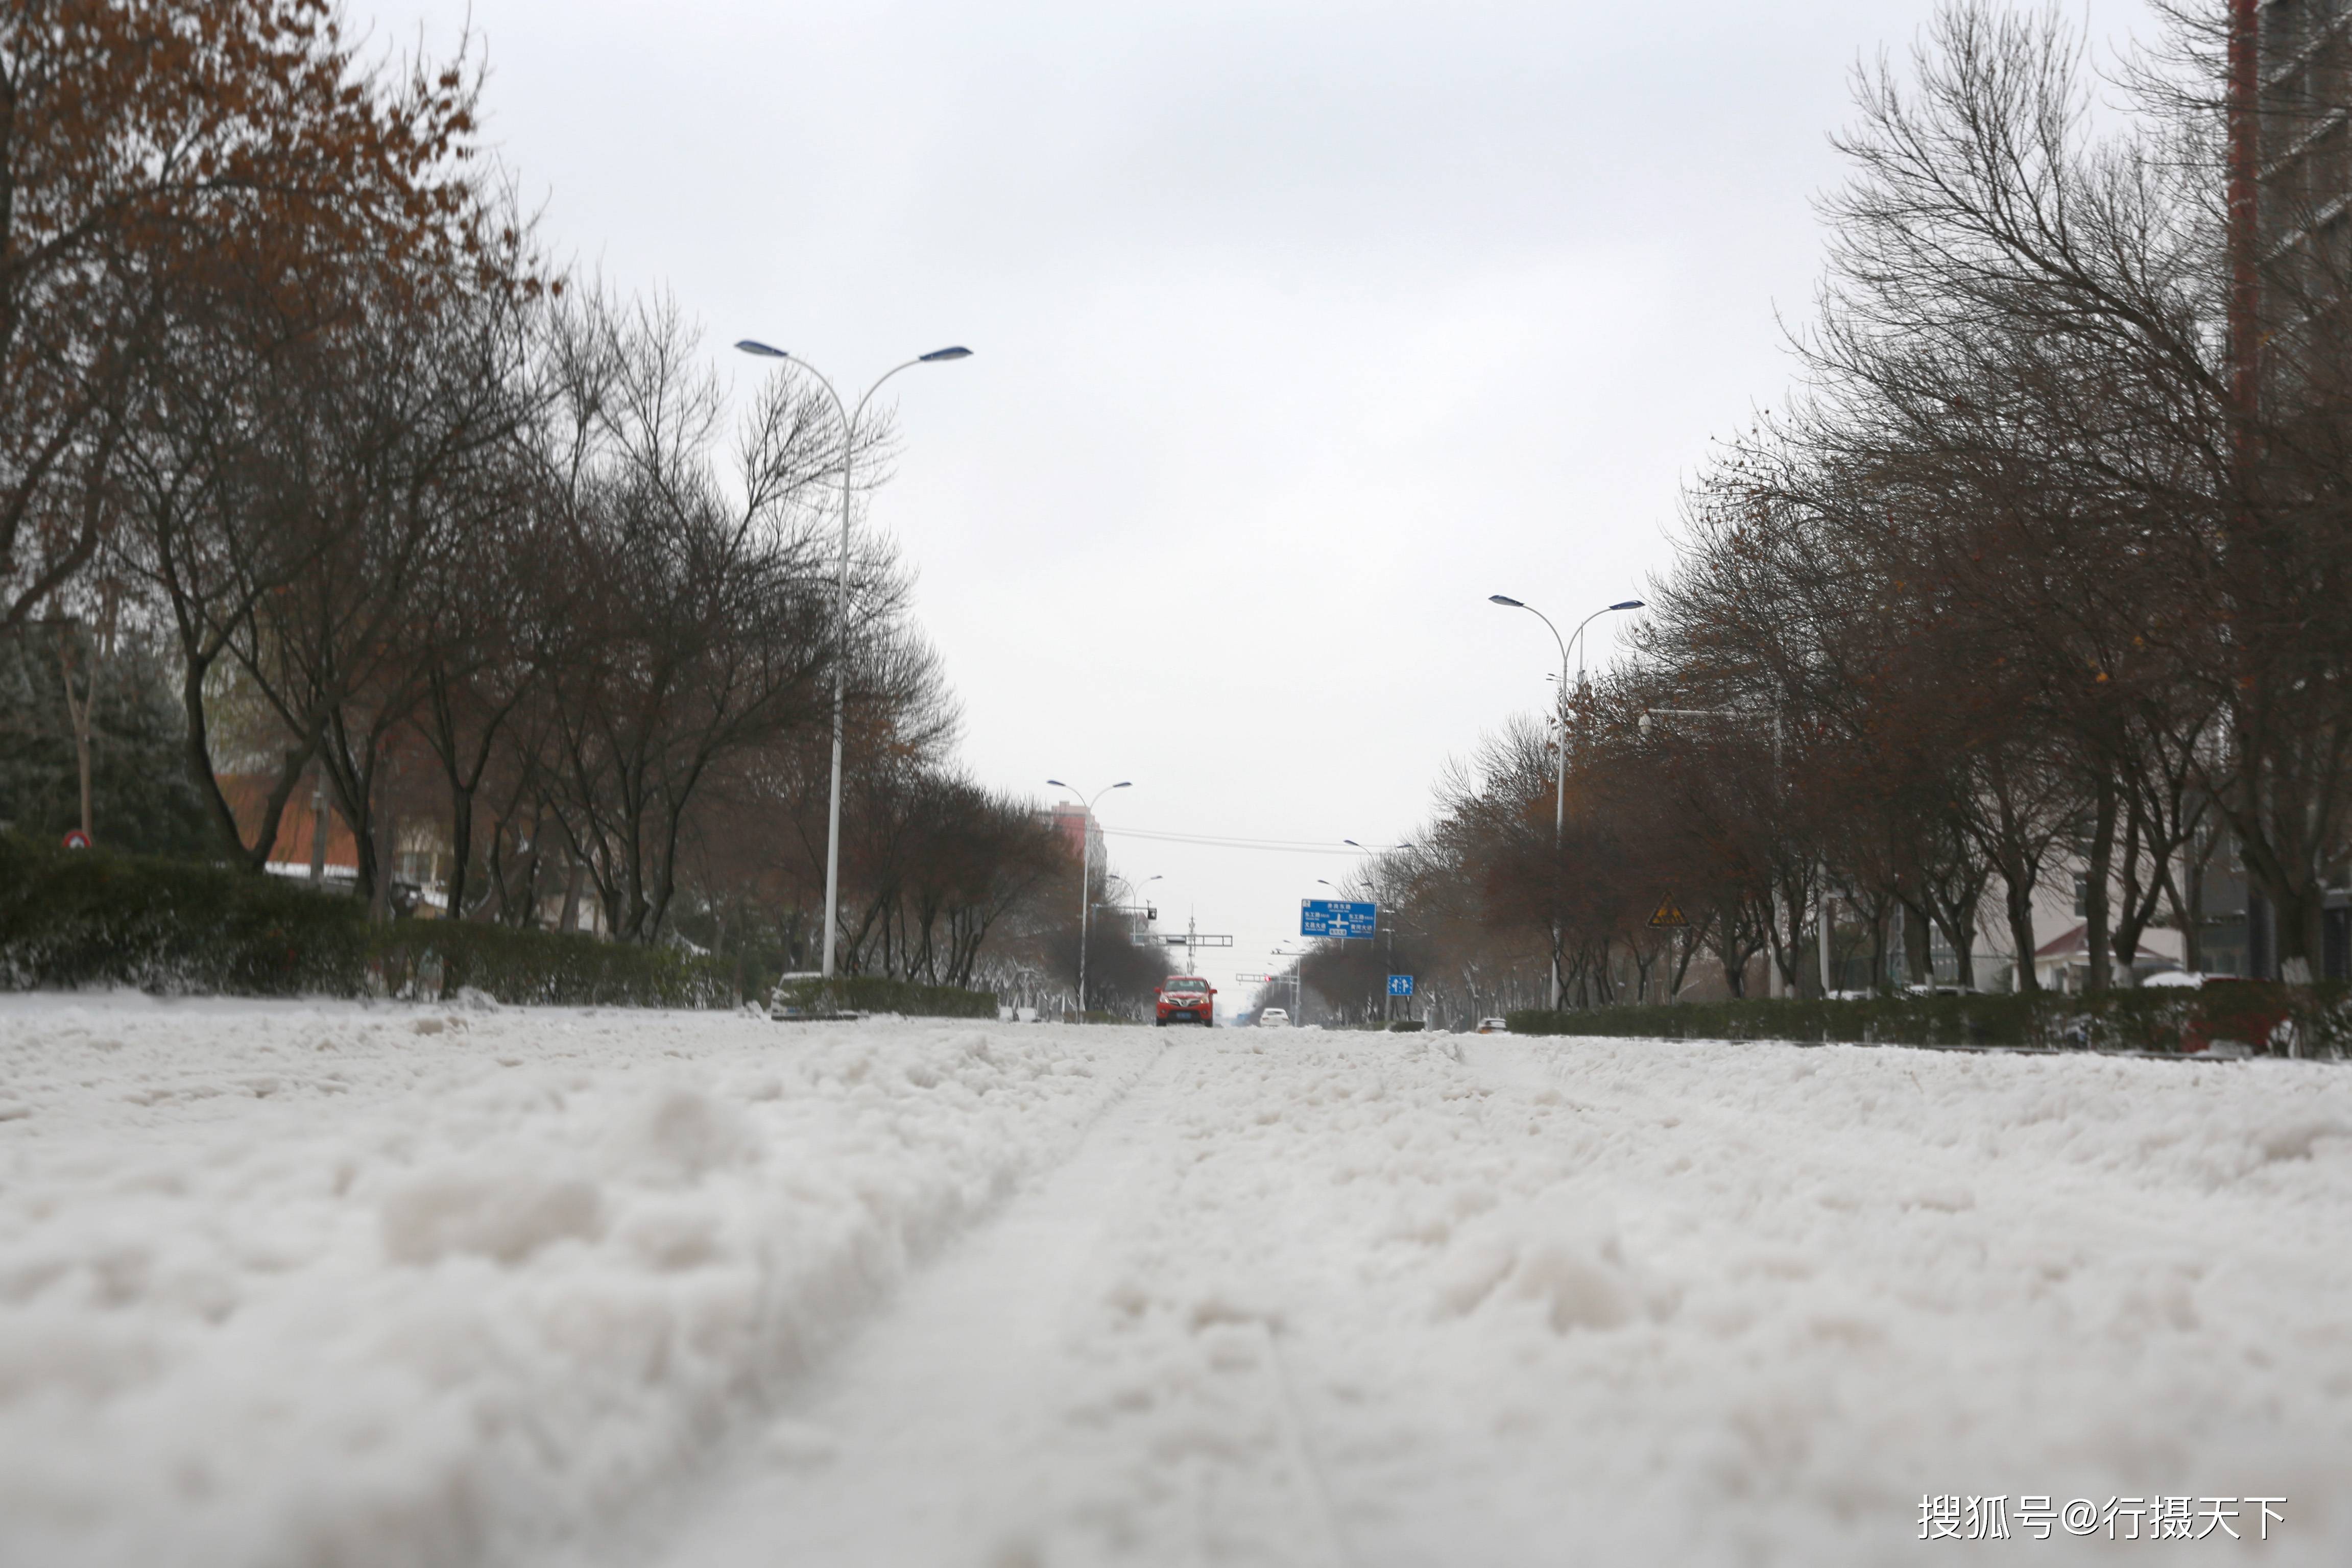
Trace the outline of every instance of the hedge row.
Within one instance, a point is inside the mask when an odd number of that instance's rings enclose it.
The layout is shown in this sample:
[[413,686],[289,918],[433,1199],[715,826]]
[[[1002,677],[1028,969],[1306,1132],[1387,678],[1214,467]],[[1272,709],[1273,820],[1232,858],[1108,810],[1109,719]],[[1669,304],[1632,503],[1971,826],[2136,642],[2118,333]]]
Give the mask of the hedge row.
[[778,997],[817,1014],[844,1012],[890,1013],[910,1016],[985,1019],[992,1020],[998,1017],[999,1000],[993,993],[944,986],[927,985],[884,977],[863,975],[788,982],[778,988]]
[[2149,988],[2083,996],[1984,994],[1888,997],[1860,1000],[1754,999],[1566,1010],[1528,1009],[1507,1015],[1513,1033],[1531,1034],[2142,1051],[2168,1053],[2201,1049],[2209,1041],[2235,1041],[2259,1051],[2274,1048],[2306,1055],[2352,1055],[2352,995],[2340,981],[2310,987],[2234,981],[2195,989]]
[[0,834],[0,990],[124,986],[161,994],[452,996],[468,987],[504,1003],[731,1007],[736,1001],[731,967],[678,949],[604,942],[588,936],[427,919],[371,926],[360,904],[349,896],[215,865],[36,846],[19,835]]
[[368,988],[377,994],[447,998],[469,987],[509,1005],[612,1005],[706,1009],[733,1008],[737,1001],[733,965],[672,946],[608,942],[583,936],[437,920],[409,920],[372,931]]

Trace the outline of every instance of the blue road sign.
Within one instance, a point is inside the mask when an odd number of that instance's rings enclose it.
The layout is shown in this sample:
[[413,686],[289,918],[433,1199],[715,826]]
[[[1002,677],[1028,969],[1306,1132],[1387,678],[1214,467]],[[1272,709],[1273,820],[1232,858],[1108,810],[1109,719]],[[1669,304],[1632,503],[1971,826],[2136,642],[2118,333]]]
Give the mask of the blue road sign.
[[1376,936],[1378,905],[1374,903],[1337,900],[1302,900],[1300,936],[1308,936],[1368,939]]
[[1388,995],[1394,997],[1409,997],[1414,994],[1414,977],[1408,975],[1390,975],[1388,978]]

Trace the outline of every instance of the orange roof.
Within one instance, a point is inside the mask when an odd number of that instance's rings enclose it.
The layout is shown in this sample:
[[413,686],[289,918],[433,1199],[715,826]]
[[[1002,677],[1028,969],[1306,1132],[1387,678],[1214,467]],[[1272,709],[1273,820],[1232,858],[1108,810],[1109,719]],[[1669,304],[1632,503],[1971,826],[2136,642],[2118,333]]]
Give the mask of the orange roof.
[[[299,786],[281,814],[276,839],[268,858],[271,862],[307,865],[310,860],[313,831],[312,790]],[[277,782],[274,776],[259,774],[219,774],[215,779],[238,824],[242,837],[249,843],[258,831],[270,788]],[[350,828],[330,804],[327,813],[326,867],[357,873],[356,842]]]

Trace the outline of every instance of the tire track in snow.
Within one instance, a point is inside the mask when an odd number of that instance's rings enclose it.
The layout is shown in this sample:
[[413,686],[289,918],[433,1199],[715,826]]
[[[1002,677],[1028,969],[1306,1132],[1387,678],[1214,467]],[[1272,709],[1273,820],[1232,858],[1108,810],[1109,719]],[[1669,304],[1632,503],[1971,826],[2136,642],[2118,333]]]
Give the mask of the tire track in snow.
[[724,1475],[674,1502],[627,1549],[594,1559],[650,1568],[766,1568],[787,1542],[792,1561],[838,1565],[936,1563],[950,1568],[1054,1568],[1093,1563],[1353,1568],[1349,1546],[1289,1345],[1302,1334],[1277,1266],[1279,1205],[1258,1215],[1234,1183],[1284,1179],[1264,1134],[1328,1069],[1299,1063],[1291,1046],[1270,1075],[1258,1051],[1213,1040],[1175,1045],[1090,1130],[1075,1155],[933,1262]]
[[1309,1532],[1318,1553],[1331,1568],[1350,1568],[1352,1559],[1346,1543],[1346,1534],[1332,1506],[1329,1484],[1323,1465],[1307,1431],[1295,1380],[1286,1362],[1275,1330],[1262,1320],[1258,1324],[1279,1406],[1284,1432],[1283,1447],[1294,1468],[1303,1479],[1311,1526]]
[[784,1542],[793,1561],[845,1567],[898,1568],[899,1564],[1024,1563],[1033,1549],[1012,1517],[1028,1479],[1021,1461],[1052,1413],[1044,1407],[1065,1310],[1118,1217],[1156,1173],[1154,1129],[1166,1125],[1172,1051],[1168,1051],[1096,1119],[1066,1160],[1033,1178],[992,1220],[949,1246],[730,1463],[641,1518],[627,1537],[571,1561],[659,1568],[769,1568]]

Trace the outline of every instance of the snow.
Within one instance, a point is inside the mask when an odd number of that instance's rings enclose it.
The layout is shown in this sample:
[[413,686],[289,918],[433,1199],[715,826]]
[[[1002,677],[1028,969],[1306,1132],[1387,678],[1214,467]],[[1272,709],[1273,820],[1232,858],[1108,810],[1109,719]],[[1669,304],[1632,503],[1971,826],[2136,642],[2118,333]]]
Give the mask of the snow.
[[1054,1162],[1150,1060],[1149,1044],[1123,1034],[927,1024],[785,1030],[741,1015],[552,1010],[484,1012],[110,998],[0,999],[0,1563],[446,1564],[498,1561],[575,1531],[697,1458],[830,1347],[942,1239],[998,1205],[1025,1173]]
[[2337,1564],[2351,1559],[2352,1075],[2327,1064],[1981,1055],[1887,1049],[891,1021],[786,1027],[737,1015],[0,998],[0,1562],[698,1567],[739,1563],[1875,1564],[1918,1552],[1922,1497],[2005,1496],[2013,1552],[2060,1564],[2129,1551],[2103,1538],[2033,1540],[2020,1499],[2281,1498],[2268,1540],[2164,1548],[2198,1560]]

